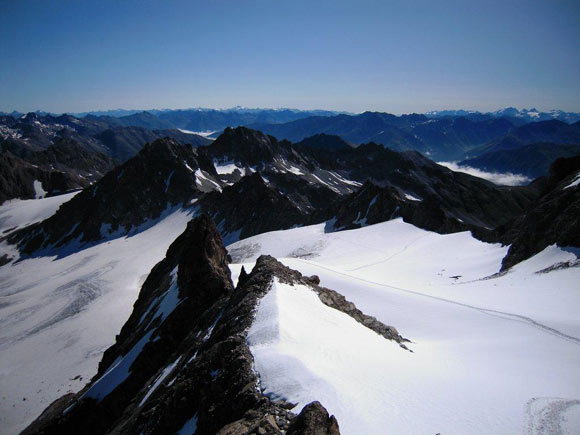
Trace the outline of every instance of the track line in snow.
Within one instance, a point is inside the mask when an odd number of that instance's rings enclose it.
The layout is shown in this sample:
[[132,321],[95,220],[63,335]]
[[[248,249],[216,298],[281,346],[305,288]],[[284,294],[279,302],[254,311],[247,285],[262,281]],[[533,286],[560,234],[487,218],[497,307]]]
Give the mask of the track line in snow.
[[[407,244],[400,250],[394,253],[383,259],[365,265],[350,269],[344,269],[349,272],[360,270],[380,264],[385,263],[397,256],[405,252],[411,245],[420,240],[428,236],[430,234],[425,234],[416,238]],[[364,247],[364,245],[360,244],[359,245]]]
[[390,285],[358,277],[334,269],[315,262],[304,260],[297,258],[292,258],[289,260],[299,261],[346,277],[374,285],[391,289],[431,299],[472,309],[482,313],[505,319],[524,323],[548,333],[571,342],[580,346],[580,338],[566,334],[556,329],[540,323],[529,317],[507,312],[474,306],[464,303],[451,300],[436,296],[430,295],[417,291]]

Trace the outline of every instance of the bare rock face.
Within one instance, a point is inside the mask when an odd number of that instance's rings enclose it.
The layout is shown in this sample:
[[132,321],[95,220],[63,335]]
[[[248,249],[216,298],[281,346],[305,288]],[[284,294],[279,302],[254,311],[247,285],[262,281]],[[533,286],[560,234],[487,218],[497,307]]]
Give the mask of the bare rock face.
[[265,232],[290,228],[296,225],[303,224],[307,221],[307,214],[302,211],[285,195],[281,193],[275,188],[268,186],[260,174],[255,173],[244,177],[234,185],[226,187],[222,192],[212,192],[206,195],[196,203],[196,207],[213,217],[215,221],[221,223],[220,229],[225,239],[230,235],[235,235],[234,239],[248,237]]
[[334,416],[329,416],[327,411],[319,402],[315,401],[305,406],[297,418],[294,419],[288,430],[287,435],[338,435],[340,434],[338,422]]

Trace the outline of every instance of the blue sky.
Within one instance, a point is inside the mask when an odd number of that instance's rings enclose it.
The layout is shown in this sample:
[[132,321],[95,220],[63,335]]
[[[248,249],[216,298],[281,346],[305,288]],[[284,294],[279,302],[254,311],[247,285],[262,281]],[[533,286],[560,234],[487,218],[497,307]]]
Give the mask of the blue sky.
[[435,109],[456,108],[491,110],[507,106],[580,111],[580,2],[561,0],[525,1],[355,1],[207,0],[203,1],[105,0],[0,0],[0,110],[71,112],[121,108],[127,109],[248,106],[335,109],[352,111],[377,110],[395,113],[422,112]]

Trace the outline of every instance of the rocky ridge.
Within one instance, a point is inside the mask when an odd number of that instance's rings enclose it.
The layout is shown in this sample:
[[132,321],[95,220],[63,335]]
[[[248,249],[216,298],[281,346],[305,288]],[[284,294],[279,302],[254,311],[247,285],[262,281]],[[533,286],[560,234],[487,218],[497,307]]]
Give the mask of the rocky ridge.
[[267,256],[260,257],[251,273],[243,275],[234,290],[227,264],[228,256],[216,227],[209,217],[204,215],[191,221],[186,230],[169,248],[165,259],[154,267],[144,284],[131,316],[116,339],[116,343],[105,352],[97,374],[79,394],[65,396],[53,403],[23,434],[62,434],[75,433],[98,434],[151,434],[174,433],[185,427],[195,426],[198,434],[339,434],[338,422],[317,402],[307,405],[297,417],[288,410],[295,406],[280,400],[274,401],[262,394],[259,376],[253,369],[253,359],[245,338],[259,300],[270,290],[274,277],[285,283],[306,285],[316,292],[325,304],[343,311],[384,337],[398,342],[404,347],[405,341],[393,327],[389,327],[366,315],[336,292],[319,287],[317,277],[305,277]]

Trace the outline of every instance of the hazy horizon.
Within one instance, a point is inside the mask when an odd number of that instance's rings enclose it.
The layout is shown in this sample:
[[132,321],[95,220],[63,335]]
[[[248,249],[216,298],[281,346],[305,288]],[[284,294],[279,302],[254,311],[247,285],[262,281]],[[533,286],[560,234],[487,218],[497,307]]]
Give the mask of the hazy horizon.
[[[191,107],[168,108],[164,107],[136,108],[110,108],[90,110],[86,110],[75,112],[70,111],[60,112],[54,112],[41,109],[22,111],[14,109],[10,110],[0,110],[0,112],[9,114],[15,112],[24,114],[31,113],[45,113],[53,115],[62,115],[67,114],[74,115],[94,113],[121,112],[134,112],[138,113],[145,112],[153,112],[199,110],[229,111],[238,109],[243,110],[285,110],[308,111],[326,111],[354,115],[358,115],[366,112],[389,113],[397,116],[415,114],[426,114],[432,112],[437,112],[459,110],[464,110],[470,112],[478,112],[483,114],[496,112],[503,109],[510,108],[514,108],[521,111],[535,109],[539,112],[548,113],[553,110],[563,110],[558,108],[552,108],[544,110],[537,107],[520,107],[510,106],[500,107],[490,110],[481,110],[461,107],[459,108],[441,108],[417,112],[397,112],[386,110],[365,110],[358,112],[353,112],[344,110],[336,109],[306,108],[288,107],[253,107],[241,106],[219,107]],[[564,112],[577,113],[580,111],[566,111]]]

